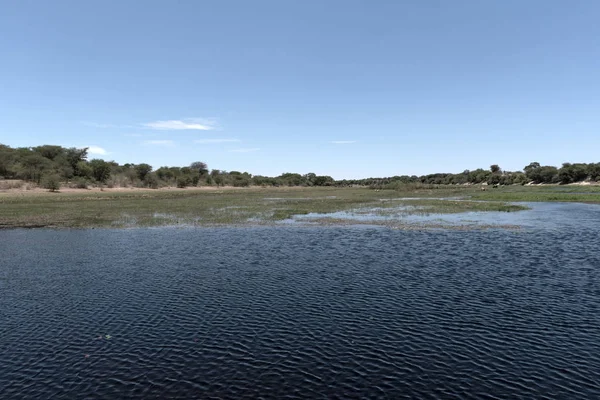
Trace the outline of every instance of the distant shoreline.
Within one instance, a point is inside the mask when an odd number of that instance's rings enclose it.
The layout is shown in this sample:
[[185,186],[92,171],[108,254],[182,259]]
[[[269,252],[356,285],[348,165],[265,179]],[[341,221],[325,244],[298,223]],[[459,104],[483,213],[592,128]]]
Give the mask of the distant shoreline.
[[452,185],[418,188],[409,185],[403,188],[378,190],[361,187],[213,187],[144,189],[140,188],[84,189],[64,189],[58,192],[50,192],[44,189],[19,190],[11,189],[0,192],[0,228],[41,227],[64,228],[90,228],[94,227],[117,228],[166,226],[210,226],[271,225],[293,220],[296,216],[310,214],[315,223],[323,225],[349,225],[334,213],[347,211],[378,215],[392,218],[392,223],[382,223],[380,217],[360,222],[368,224],[403,227],[402,216],[416,214],[441,214],[471,212],[517,212],[527,208],[526,202],[575,202],[600,204],[600,185],[586,185],[503,186],[482,191],[480,185],[465,186]]

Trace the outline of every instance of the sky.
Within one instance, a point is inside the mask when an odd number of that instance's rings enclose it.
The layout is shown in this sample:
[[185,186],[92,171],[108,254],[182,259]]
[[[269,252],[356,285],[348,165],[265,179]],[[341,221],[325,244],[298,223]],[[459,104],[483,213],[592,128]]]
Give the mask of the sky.
[[558,166],[564,162],[600,162],[600,1],[478,0],[349,0],[79,1],[0,0],[0,143],[15,147],[51,144],[89,148],[89,158],[184,167],[194,161],[205,161],[210,168],[272,176],[287,172],[327,174],[337,179],[453,172],[499,164],[504,170],[520,170],[532,161]]

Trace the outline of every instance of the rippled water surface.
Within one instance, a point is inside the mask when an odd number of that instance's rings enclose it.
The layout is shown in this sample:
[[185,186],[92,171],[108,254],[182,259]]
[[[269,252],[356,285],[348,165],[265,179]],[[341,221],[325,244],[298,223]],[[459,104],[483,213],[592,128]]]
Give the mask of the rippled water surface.
[[559,205],[529,218],[526,230],[455,231],[451,230],[405,231],[366,226],[320,227],[283,226],[275,227],[102,230],[14,230],[0,233],[0,399],[166,398],[507,398],[600,398],[600,219],[598,208],[582,205]]

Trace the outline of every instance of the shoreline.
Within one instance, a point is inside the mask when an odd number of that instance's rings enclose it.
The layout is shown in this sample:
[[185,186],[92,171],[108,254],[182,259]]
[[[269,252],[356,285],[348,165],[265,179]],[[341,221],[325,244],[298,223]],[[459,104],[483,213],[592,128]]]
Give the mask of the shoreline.
[[[477,187],[463,187],[449,186],[432,189],[380,190],[352,187],[212,187],[145,189],[141,188],[85,189],[71,189],[58,192],[17,190],[0,192],[0,229],[119,228],[178,226],[274,226],[300,215],[317,214],[322,216],[315,226],[373,225],[394,227],[400,229],[413,229],[413,223],[402,220],[403,216],[423,214],[458,214],[468,212],[517,212],[527,208],[526,202],[575,202],[600,204],[600,187],[562,186],[551,187],[504,187],[483,192]],[[347,220],[331,214],[339,212],[356,212],[373,215],[371,221],[367,215],[363,221]],[[416,224],[421,228],[439,224]],[[381,222],[381,217],[388,215],[390,219]],[[455,225],[448,229],[458,229]]]

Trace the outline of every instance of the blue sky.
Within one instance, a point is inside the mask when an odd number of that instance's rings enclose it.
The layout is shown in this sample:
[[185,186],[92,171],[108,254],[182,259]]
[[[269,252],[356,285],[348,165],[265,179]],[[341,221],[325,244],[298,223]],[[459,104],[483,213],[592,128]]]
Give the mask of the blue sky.
[[94,157],[154,165],[185,165],[200,159],[213,168],[272,175],[288,172],[327,174],[339,178],[454,172],[497,164],[508,170],[518,170],[532,161],[558,166],[563,162],[600,162],[600,1],[505,0],[501,1],[272,0],[234,1],[0,1],[0,143],[16,146],[51,144],[92,148]]

